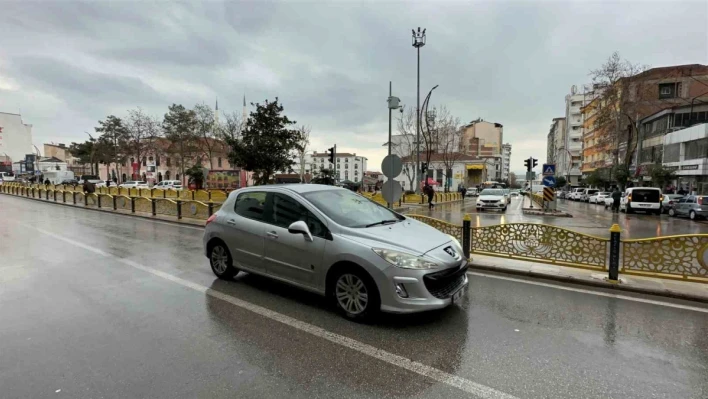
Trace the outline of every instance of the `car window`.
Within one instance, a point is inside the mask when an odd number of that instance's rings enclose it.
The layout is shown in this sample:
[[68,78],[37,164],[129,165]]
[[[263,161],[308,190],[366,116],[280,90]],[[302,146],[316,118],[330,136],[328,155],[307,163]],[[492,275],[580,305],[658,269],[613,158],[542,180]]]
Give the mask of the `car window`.
[[268,213],[267,221],[280,227],[287,228],[293,223],[297,221],[304,221],[307,225],[312,235],[320,237],[325,237],[326,231],[326,227],[319,219],[295,199],[283,194],[276,193],[272,195],[272,205]]
[[480,194],[480,195],[485,196],[487,195],[492,196],[501,196],[503,195],[503,191],[502,190],[494,189],[484,189]]
[[235,202],[235,212],[239,215],[248,218],[258,220],[264,220],[264,213],[266,198],[266,192],[246,192],[238,195]]
[[696,202],[696,198],[692,196],[691,197],[687,197],[686,202],[687,203],[694,203]]
[[348,190],[342,189],[330,189],[326,190],[314,191],[302,194],[308,201],[330,218],[339,224],[348,227],[364,227],[370,224],[393,220],[403,220],[400,216],[386,208],[378,204]]
[[632,201],[637,202],[659,202],[660,194],[659,190],[637,189],[632,191]]

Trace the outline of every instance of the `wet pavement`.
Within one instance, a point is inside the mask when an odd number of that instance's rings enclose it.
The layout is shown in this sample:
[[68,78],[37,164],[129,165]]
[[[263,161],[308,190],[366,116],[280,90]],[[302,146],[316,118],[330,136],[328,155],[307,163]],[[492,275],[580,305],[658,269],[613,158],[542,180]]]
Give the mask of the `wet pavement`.
[[405,316],[386,316],[367,326],[342,319],[320,297],[262,278],[241,273],[233,282],[215,279],[201,250],[201,228],[83,210],[0,195],[0,397],[7,398],[155,398],[396,397],[437,398],[480,397],[556,398],[704,398],[708,396],[708,307],[695,303],[636,295],[621,298],[591,294],[595,290],[557,283],[538,285],[538,280],[510,279],[494,274],[471,274],[468,295],[462,304],[437,312]]
[[513,198],[506,212],[494,211],[476,212],[476,198],[467,198],[464,203],[446,204],[438,205],[433,211],[423,207],[409,212],[445,220],[455,224],[461,224],[465,213],[469,213],[473,227],[512,223],[540,223],[553,225],[592,235],[609,237],[609,229],[615,222],[621,226],[623,238],[647,238],[661,236],[687,234],[708,234],[708,222],[704,220],[698,221],[692,221],[686,218],[674,218],[667,215],[634,214],[612,213],[609,209],[605,211],[604,206],[559,199],[558,208],[573,215],[572,218],[548,216],[524,215],[522,211],[522,201],[524,207],[529,207],[529,200],[525,198]]

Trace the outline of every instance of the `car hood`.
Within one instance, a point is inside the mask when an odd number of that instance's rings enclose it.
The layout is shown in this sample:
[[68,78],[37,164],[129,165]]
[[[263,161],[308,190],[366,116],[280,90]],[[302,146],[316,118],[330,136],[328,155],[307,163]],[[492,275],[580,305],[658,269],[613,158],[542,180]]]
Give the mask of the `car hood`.
[[373,247],[393,247],[413,254],[422,255],[442,245],[452,241],[448,235],[428,225],[413,219],[407,218],[406,220],[393,224],[378,226],[374,226],[367,228],[343,228],[342,233],[346,237],[365,245]]
[[496,200],[500,201],[500,200],[504,199],[504,196],[498,195],[483,195],[478,197],[478,200]]

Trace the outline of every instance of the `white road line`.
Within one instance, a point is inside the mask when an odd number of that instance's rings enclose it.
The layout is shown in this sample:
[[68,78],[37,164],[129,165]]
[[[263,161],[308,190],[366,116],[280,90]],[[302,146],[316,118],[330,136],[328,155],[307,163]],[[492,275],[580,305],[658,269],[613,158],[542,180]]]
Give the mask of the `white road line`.
[[483,399],[517,399],[516,397],[486,386],[432,367],[335,333],[274,311],[231,296],[204,286],[138,263],[127,259],[116,258],[109,253],[82,243],[30,225],[19,223],[24,227],[35,230],[46,235],[84,249],[88,251],[111,259],[193,290],[227,302],[233,305],[286,325],[301,331],[377,359],[387,363],[459,389]]
[[615,294],[579,288],[567,287],[561,285],[539,282],[516,278],[475,272],[468,272],[468,274],[476,276],[510,281],[562,290],[582,293],[631,301],[656,305],[694,311],[705,313],[708,313],[708,309],[704,308],[691,306],[640,298],[618,294]]

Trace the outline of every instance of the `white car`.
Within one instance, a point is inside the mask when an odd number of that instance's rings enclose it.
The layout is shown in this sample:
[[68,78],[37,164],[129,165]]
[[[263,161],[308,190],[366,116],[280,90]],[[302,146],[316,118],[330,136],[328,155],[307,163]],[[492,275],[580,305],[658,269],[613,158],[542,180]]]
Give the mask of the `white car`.
[[568,199],[574,200],[576,201],[580,199],[580,195],[581,195],[584,189],[582,188],[574,188],[570,193],[568,196]]
[[120,188],[149,188],[148,184],[144,181],[127,181],[119,185]]
[[183,188],[181,181],[177,180],[164,180],[154,185],[153,188],[158,189],[165,189],[182,190]]
[[643,211],[647,213],[653,213],[657,215],[661,214],[661,206],[663,198],[661,190],[657,188],[647,187],[634,187],[626,189],[625,195],[620,202],[620,211],[623,211],[628,214],[634,213],[636,211]]
[[595,189],[584,189],[579,196],[579,200],[583,202],[589,202],[589,197],[599,192],[599,190]]
[[601,204],[605,205],[605,199],[609,196],[611,196],[611,192],[599,192],[590,197],[589,202],[590,203]]
[[505,194],[503,189],[483,189],[480,193],[476,203],[476,207],[477,211],[482,212],[488,209],[491,210],[500,210],[504,213],[507,209],[507,198]]

